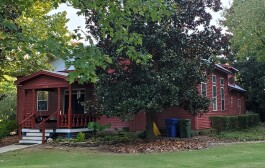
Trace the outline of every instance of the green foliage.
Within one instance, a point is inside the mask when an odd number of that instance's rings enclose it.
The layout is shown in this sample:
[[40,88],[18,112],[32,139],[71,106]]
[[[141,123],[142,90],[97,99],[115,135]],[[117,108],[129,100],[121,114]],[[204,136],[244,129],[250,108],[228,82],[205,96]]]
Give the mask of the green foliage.
[[17,130],[17,125],[16,120],[3,120],[5,121],[0,121],[0,138],[2,138],[10,135],[10,132]]
[[77,142],[83,142],[85,139],[85,133],[79,132],[77,135]]
[[12,93],[8,93],[4,95],[2,100],[0,100],[0,121],[8,120],[13,119],[11,120],[15,119],[16,115],[16,93],[14,93],[10,92]]
[[23,75],[37,71],[41,69],[50,69],[48,62],[59,55],[68,54],[68,48],[70,37],[65,25],[68,20],[66,18],[66,12],[50,15],[47,14],[58,4],[59,0],[41,1],[40,0],[34,1],[8,1],[4,0],[0,2],[0,76],[0,80],[4,78],[3,75],[7,75],[15,77]]
[[111,126],[111,124],[109,124],[103,125],[97,122],[89,122],[88,125],[88,129],[96,131],[103,131],[110,128]]
[[139,140],[139,134],[134,132],[123,132],[117,131],[119,132],[107,131],[103,131],[99,133],[98,133],[96,137],[94,137],[94,141],[98,142],[96,143],[108,144],[125,143],[137,140],[138,138]]
[[254,57],[261,61],[265,61],[265,19],[264,21],[265,15],[265,5],[264,0],[234,0],[232,6],[225,14],[226,19],[224,23],[228,28],[231,33],[232,31],[233,37],[231,41],[231,46],[234,51],[239,59],[245,59],[250,57]]
[[[174,106],[181,106],[193,115],[207,111],[210,101],[206,98],[199,95],[196,85],[207,80],[208,75],[212,69],[213,64],[210,60],[213,55],[219,55],[229,53],[227,42],[229,37],[221,33],[221,28],[219,29],[214,26],[210,25],[211,14],[206,11],[208,8],[218,12],[221,8],[220,0],[210,1],[199,1],[195,0],[187,1],[178,1],[156,0],[143,1],[93,0],[88,3],[82,0],[74,0],[71,4],[75,7],[80,9],[79,14],[84,14],[86,17],[86,23],[89,33],[86,38],[92,43],[92,39],[96,39],[97,45],[92,45],[85,48],[80,44],[81,51],[67,57],[69,64],[67,66],[74,65],[77,71],[70,74],[70,80],[76,79],[81,82],[90,81],[94,82],[98,80],[96,84],[98,97],[102,114],[109,116],[117,116],[125,120],[133,118],[137,112],[145,111],[147,115],[146,119],[150,119],[147,129],[147,135],[153,132],[152,125],[153,113],[164,111],[166,108]],[[197,30],[199,26],[203,27],[202,31]]]
[[216,131],[217,134],[219,134],[224,131],[233,130],[239,130],[248,128],[256,125],[260,122],[259,115],[257,114],[245,114],[247,115],[231,116],[213,116],[209,117],[210,120],[212,124],[212,128]]
[[16,115],[16,88],[14,84],[14,80],[16,79],[6,76],[4,76],[6,80],[5,81],[1,81],[0,79],[0,121],[2,120],[6,120],[15,119]]
[[243,141],[264,141],[265,139],[265,133],[264,135],[265,127],[260,125],[259,126],[255,126],[250,128],[244,129],[243,131],[241,130],[225,131],[221,133],[219,135],[215,135],[219,138],[228,139]]
[[239,71],[238,78],[237,76],[238,82],[243,88],[247,90],[246,99],[246,106],[247,110],[255,112],[260,114],[261,121],[265,121],[265,89],[264,91],[265,85],[265,63],[259,61],[255,58],[250,57],[250,59],[242,61],[236,62],[235,66]]

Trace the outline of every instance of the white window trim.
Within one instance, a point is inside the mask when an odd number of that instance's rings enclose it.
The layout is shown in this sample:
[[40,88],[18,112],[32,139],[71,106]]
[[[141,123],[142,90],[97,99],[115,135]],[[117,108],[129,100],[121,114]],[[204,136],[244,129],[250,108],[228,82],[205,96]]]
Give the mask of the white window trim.
[[[225,111],[225,90],[224,90],[224,87],[220,87],[220,96],[221,96],[221,111]],[[223,99],[222,99],[222,89],[223,89]],[[222,103],[224,103],[224,105],[222,106]],[[224,109],[222,109],[222,107],[224,107]],[[223,100],[223,101],[222,101]]]
[[[223,86],[224,86],[225,80],[224,82],[224,78],[220,78],[220,85]],[[221,81],[223,80],[223,85]]]
[[202,91],[202,87],[204,83],[205,85],[205,97],[207,97],[207,84],[205,82],[201,82],[201,95],[204,96]]
[[[216,84],[216,79],[217,81],[216,75],[212,75],[212,83],[215,84]],[[213,80],[215,76],[215,83]]]
[[240,110],[239,113],[240,115],[242,113],[242,109],[241,102],[242,104],[241,99],[238,99],[238,109]]
[[[49,91],[37,91],[37,111],[48,111],[49,107]],[[38,107],[39,101],[47,101],[47,109],[45,110],[40,110],[38,109],[39,105]],[[47,100],[39,100],[38,97],[39,99],[38,94],[40,92],[48,92],[48,95]]]
[[[214,99],[215,97],[216,109],[214,109],[214,101],[213,104],[213,111],[218,111],[218,107],[217,98],[217,89],[216,85],[214,85],[212,85],[212,98]],[[214,91],[214,86],[215,86],[216,90],[216,95],[214,98],[214,93],[213,89]]]

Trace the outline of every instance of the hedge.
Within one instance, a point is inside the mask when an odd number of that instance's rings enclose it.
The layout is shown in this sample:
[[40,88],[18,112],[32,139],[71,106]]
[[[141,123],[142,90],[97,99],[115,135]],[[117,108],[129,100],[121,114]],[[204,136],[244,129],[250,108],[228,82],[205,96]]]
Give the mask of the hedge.
[[247,115],[229,116],[215,116],[209,117],[210,121],[211,121],[212,127],[216,132],[218,134],[223,131],[234,130],[239,130],[248,128],[256,125],[260,122],[260,118],[258,114],[245,114]]

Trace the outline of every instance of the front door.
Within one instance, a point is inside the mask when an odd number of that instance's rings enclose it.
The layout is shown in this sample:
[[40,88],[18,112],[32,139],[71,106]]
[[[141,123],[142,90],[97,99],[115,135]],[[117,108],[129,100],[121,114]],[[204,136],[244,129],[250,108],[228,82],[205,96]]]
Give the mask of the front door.
[[[71,98],[72,96],[72,113],[75,114],[84,114],[85,110],[85,91],[84,89],[80,89],[78,90],[73,90],[72,94]],[[65,92],[64,101],[64,114],[67,114],[68,113],[69,101],[69,92],[67,91]]]

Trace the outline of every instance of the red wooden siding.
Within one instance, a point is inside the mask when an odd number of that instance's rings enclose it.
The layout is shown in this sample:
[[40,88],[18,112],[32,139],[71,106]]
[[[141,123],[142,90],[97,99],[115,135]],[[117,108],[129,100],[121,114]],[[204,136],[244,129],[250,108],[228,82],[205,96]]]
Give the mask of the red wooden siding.
[[123,127],[128,127],[130,131],[144,131],[145,129],[145,122],[146,124],[145,117],[145,113],[138,113],[133,120],[129,121],[123,121],[120,119],[116,117],[112,118],[108,118],[105,116],[99,117],[101,118],[97,121],[100,123],[104,125],[105,125],[109,123],[111,124],[111,130],[120,129],[125,128]]
[[30,89],[50,88],[61,87],[65,87],[69,86],[69,84],[66,80],[50,76],[44,75],[40,75],[33,78],[24,82],[22,82],[23,86],[23,88]]
[[175,108],[173,107],[168,109],[164,112],[158,113],[157,112],[155,118],[155,122],[157,125],[159,129],[164,129],[166,128],[165,119],[169,118],[186,119],[191,119],[192,129],[196,129],[197,126],[196,121],[196,117],[193,116],[187,113],[184,109],[179,108]]
[[[232,115],[236,115],[240,114],[238,104],[238,100],[241,99],[241,114],[245,114],[246,111],[244,94],[236,90],[232,90],[228,88],[228,77],[233,76],[233,74],[228,74],[224,72],[217,69],[212,73],[216,76],[217,100],[217,110],[213,112],[213,104],[210,102],[209,111],[201,116],[193,116],[187,113],[184,109],[180,108],[173,107],[168,109],[164,112],[155,114],[155,121],[159,129],[165,129],[165,118],[190,119],[192,123],[192,130],[206,129],[211,127],[211,124],[209,120],[209,116],[213,116]],[[48,116],[57,111],[58,105],[58,99],[57,88],[61,88],[61,99],[60,101],[62,114],[63,114],[64,102],[64,90],[69,88],[69,84],[64,78],[62,74],[60,77],[56,77],[56,73],[52,74],[45,74],[46,72],[39,72],[34,75],[29,77],[25,77],[18,80],[17,85],[17,118],[18,122],[22,121],[27,113],[33,113],[33,106],[37,111],[37,98],[36,98],[38,90],[45,90],[49,91],[48,106],[48,111],[37,112],[37,115]],[[118,118],[108,118],[104,116],[97,121],[104,125],[108,123],[112,125],[111,129],[121,129],[125,127],[128,127],[130,131],[141,131],[145,130],[146,122],[145,113],[138,113],[133,120],[129,121],[122,121]],[[85,94],[86,100],[95,100],[94,89],[92,84],[79,85],[77,82],[71,85],[72,89],[81,88],[85,88]],[[212,99],[213,94],[212,89],[212,75],[210,75],[206,84],[206,92],[208,98]],[[221,109],[221,87],[225,88],[224,89],[225,101],[225,109],[223,112]],[[222,77],[224,80],[224,86],[221,86],[220,81]],[[201,86],[200,84],[196,87],[201,94]],[[33,88],[35,91],[35,100],[33,100]],[[231,97],[233,100],[233,107],[231,104]],[[94,111],[89,111],[88,109],[88,113],[94,113]]]

